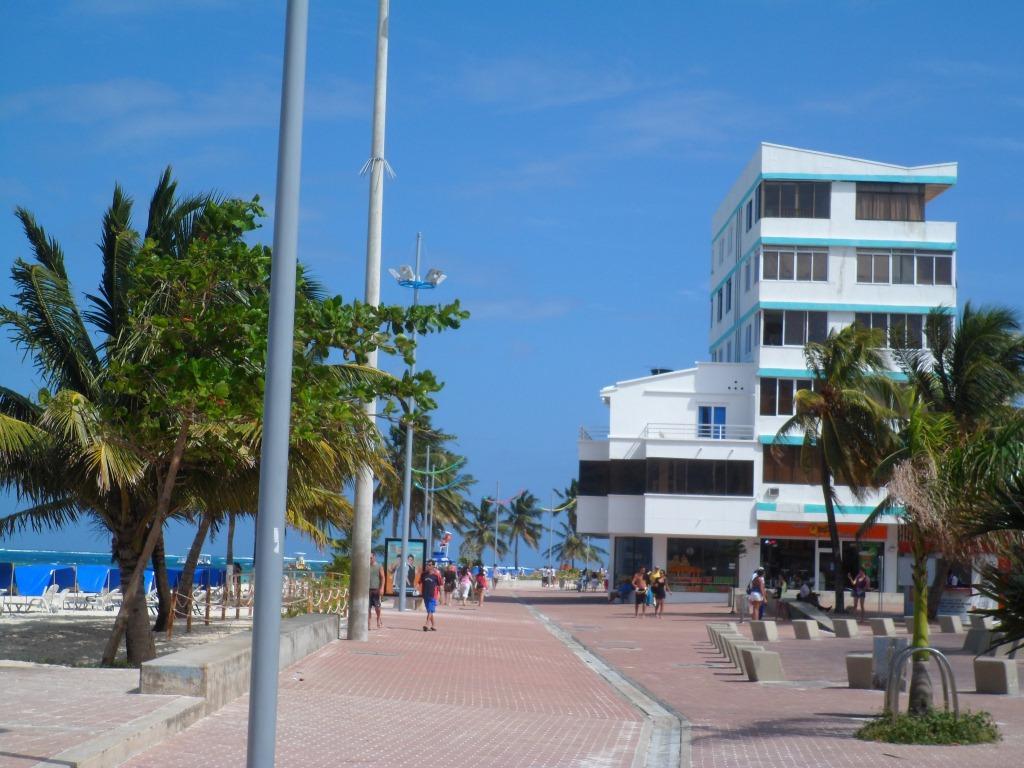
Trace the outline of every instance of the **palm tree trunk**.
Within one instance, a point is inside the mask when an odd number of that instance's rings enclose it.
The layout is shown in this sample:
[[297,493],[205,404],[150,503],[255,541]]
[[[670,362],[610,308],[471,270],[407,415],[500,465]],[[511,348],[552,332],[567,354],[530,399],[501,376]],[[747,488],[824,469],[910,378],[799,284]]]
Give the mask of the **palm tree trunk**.
[[235,531],[235,524],[236,522],[235,515],[233,512],[228,514],[228,524],[226,548],[226,565],[230,574],[234,561],[233,556],[233,539]]
[[[912,573],[914,600],[913,647],[927,647],[929,643],[928,609],[927,556],[924,539],[920,534],[915,534],[913,545],[913,562]],[[924,715],[931,711],[933,704],[933,690],[928,668],[929,654],[925,652],[914,653],[909,694],[909,712],[915,715]]]
[[[125,637],[127,662],[131,666],[138,667],[144,661],[154,658],[156,654],[154,638],[150,628],[148,612],[144,590],[138,589],[131,593],[126,593],[121,610],[125,615],[123,631]],[[144,534],[129,529],[115,531],[115,550],[118,563],[122,574],[135,574],[135,569],[145,561],[140,561],[137,540],[143,538]],[[109,667],[113,662],[120,644],[119,639],[109,659],[104,658],[103,663]]]
[[172,597],[167,570],[164,537],[161,529],[151,560],[154,572],[154,579],[157,590],[158,602],[157,614],[152,630],[156,632],[166,631],[168,621],[172,607]]
[[520,541],[517,536],[514,542],[514,565],[517,573],[518,573],[519,563],[518,557],[519,551],[519,545]]
[[[832,557],[835,571],[834,582],[834,611],[838,614],[845,613],[844,598],[845,586],[842,580],[843,561],[833,500],[832,475],[823,451],[819,445],[819,450],[821,477],[821,485],[823,493],[832,551]],[[823,585],[816,585],[820,591]]]
[[942,595],[948,581],[951,568],[951,563],[943,555],[936,558],[934,578],[928,591],[929,619],[935,619],[936,617]]
[[175,607],[176,616],[185,617],[191,609],[189,598],[192,596],[194,575],[202,549],[211,526],[213,517],[211,513],[205,512],[202,516],[184,565],[178,583],[178,602]]

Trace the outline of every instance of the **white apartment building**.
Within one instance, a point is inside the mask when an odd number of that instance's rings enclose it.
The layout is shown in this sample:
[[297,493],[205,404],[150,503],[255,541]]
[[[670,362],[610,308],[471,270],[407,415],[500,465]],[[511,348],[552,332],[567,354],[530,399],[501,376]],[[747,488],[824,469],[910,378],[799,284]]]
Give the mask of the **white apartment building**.
[[[780,575],[814,580],[819,590],[831,589],[835,578],[821,490],[815,477],[804,474],[798,459],[800,437],[788,438],[779,459],[768,449],[781,425],[793,412],[794,391],[812,386],[803,355],[804,344],[857,321],[912,344],[923,344],[923,319],[933,307],[956,308],[956,223],[925,220],[926,204],[956,182],[956,163],[907,167],[764,143],[728,192],[712,219],[708,342],[711,361],[686,370],[661,371],[603,388],[600,395],[609,408],[608,430],[581,429],[578,516],[580,532],[610,536],[611,570],[617,583],[640,565],[667,567],[675,599],[716,600],[731,586],[743,586],[754,568],[763,563],[772,579]],[[857,501],[840,486],[839,524],[845,564],[865,566],[874,581],[888,592],[896,590],[898,544],[894,519],[878,525],[858,544],[853,537],[876,500]]]

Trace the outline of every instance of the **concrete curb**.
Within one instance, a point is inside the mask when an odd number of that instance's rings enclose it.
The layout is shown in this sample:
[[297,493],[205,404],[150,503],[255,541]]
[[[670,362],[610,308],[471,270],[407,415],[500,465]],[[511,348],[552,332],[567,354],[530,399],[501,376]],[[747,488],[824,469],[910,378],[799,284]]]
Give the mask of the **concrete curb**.
[[532,605],[522,603],[545,627],[552,634],[564,644],[584,663],[600,676],[645,716],[641,732],[641,744],[646,740],[647,748],[638,750],[632,768],[688,768],[691,764],[690,723],[672,708],[659,700],[644,689],[618,672],[550,618]]

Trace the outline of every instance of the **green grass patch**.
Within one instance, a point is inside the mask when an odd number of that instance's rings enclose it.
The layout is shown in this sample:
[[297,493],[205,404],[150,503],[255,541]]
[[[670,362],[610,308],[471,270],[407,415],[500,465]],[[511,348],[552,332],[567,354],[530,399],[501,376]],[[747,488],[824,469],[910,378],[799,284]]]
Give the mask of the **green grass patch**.
[[936,745],[962,745],[998,742],[1002,737],[990,714],[986,712],[963,712],[955,720],[952,713],[944,710],[935,710],[927,715],[921,716],[900,713],[894,723],[890,716],[884,714],[860,728],[855,734],[858,739],[903,744]]

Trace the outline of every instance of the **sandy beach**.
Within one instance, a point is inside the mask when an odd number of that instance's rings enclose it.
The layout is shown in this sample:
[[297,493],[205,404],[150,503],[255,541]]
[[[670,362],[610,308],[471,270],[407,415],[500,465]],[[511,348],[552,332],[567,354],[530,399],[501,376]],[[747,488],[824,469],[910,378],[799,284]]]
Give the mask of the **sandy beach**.
[[[18,614],[4,613],[0,618],[0,659],[77,667],[97,666],[116,614],[112,612],[88,611],[63,611],[57,614],[36,613]],[[186,633],[183,618],[176,621],[172,640],[167,640],[164,632],[156,633],[157,655],[163,655],[251,629],[251,618],[210,622],[211,626],[204,626],[201,619],[194,622],[191,633]]]

